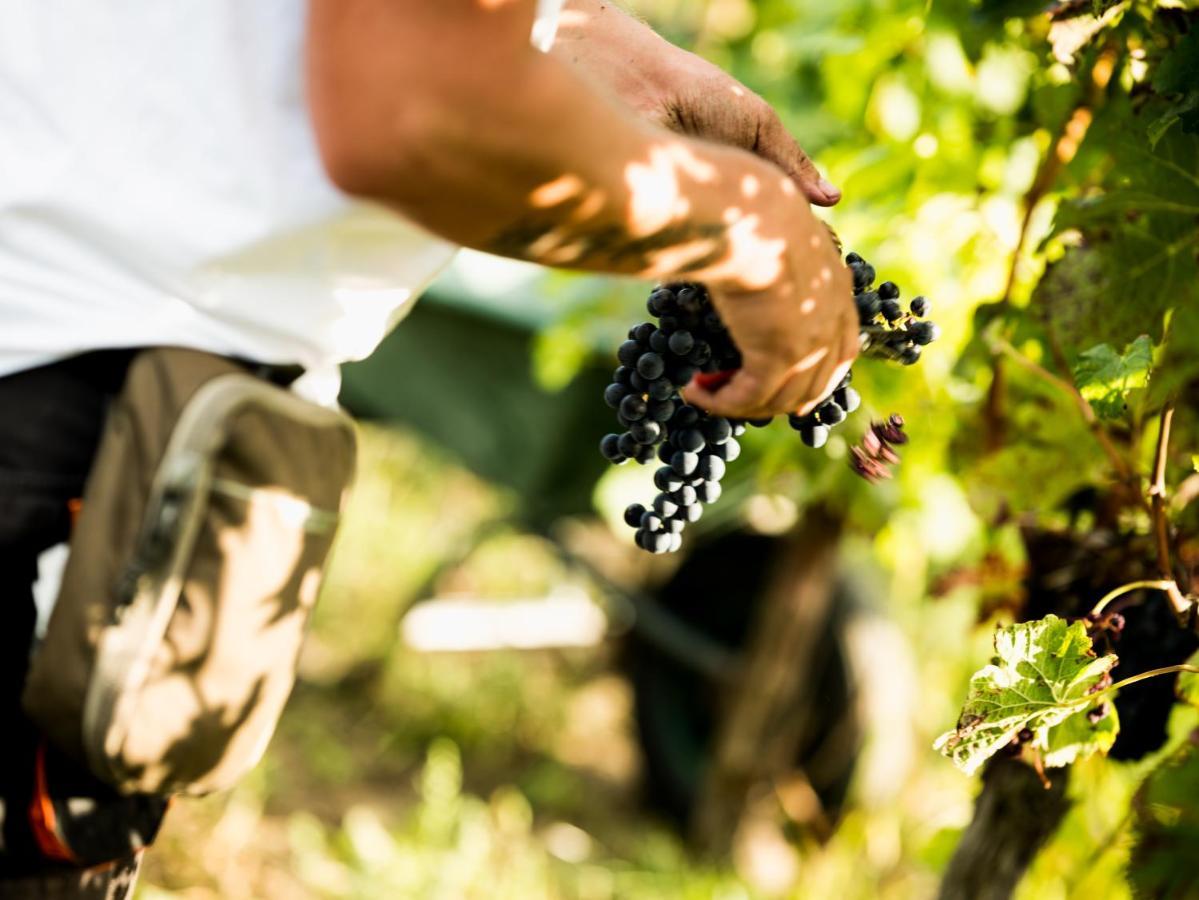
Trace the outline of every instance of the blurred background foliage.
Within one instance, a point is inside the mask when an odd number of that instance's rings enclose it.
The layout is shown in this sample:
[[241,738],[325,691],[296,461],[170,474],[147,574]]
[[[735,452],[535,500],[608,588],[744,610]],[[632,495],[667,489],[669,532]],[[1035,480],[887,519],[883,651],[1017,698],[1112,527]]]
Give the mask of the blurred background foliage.
[[[544,507],[580,515],[562,496],[573,464],[590,479],[597,431],[567,413],[586,402],[605,415],[599,395],[570,396],[588,371],[605,370],[627,327],[643,318],[644,284],[541,270],[466,253],[426,300],[514,329],[517,356],[502,362],[451,346],[447,380],[474,358],[500,382],[528,380],[530,394],[515,394],[521,435],[564,454],[537,479],[504,479],[525,461],[519,444],[449,449],[429,427],[364,427],[364,466],[304,659],[302,679],[264,765],[231,795],[178,804],[150,861],[140,897],[736,898],[763,897],[911,898],[932,896],[967,822],[977,787],[930,749],[932,737],[954,724],[970,672],[987,661],[991,625],[1011,618],[1023,598],[1026,551],[1020,525],[1063,529],[1071,517],[1062,500],[1112,482],[1110,462],[1070,397],[1020,363],[1006,365],[1003,421],[995,423],[997,358],[1015,355],[1069,377],[1083,353],[1106,341],[1118,356],[1141,333],[1149,335],[1154,378],[1120,370],[1088,386],[1125,461],[1144,472],[1164,391],[1192,383],[1199,330],[1199,22],[1188,0],[1060,3],[1078,14],[1051,21],[1041,0],[639,0],[628,5],[673,41],[720,64],[768,100],[845,197],[827,216],[844,241],[912,295],[927,294],[944,338],[907,371],[866,360],[854,368],[865,408],[819,453],[807,452],[784,426],[750,432],[723,499],[700,524],[709,535],[736,528],[781,532],[817,500],[847,519],[844,565],[864,578],[871,613],[850,641],[861,672],[868,733],[842,822],[828,839],[747,840],[727,866],[700,862],[670,823],[646,809],[630,687],[619,666],[621,617],[613,613],[610,639],[570,650],[422,653],[398,640],[403,613],[430,595],[506,599],[593,592],[544,537]],[[1072,809],[1021,885],[1020,898],[1131,897],[1124,871],[1134,844],[1132,798],[1149,772],[1186,784],[1185,743],[1196,713],[1175,709],[1164,746],[1139,762],[1086,761],[1071,780]],[[617,518],[626,503],[651,496],[650,471],[624,467],[603,474],[591,499],[608,529],[576,523],[585,542],[609,544],[629,583],[655,583],[665,571],[638,558]],[[866,422],[901,411],[913,437],[894,480],[872,487],[854,477],[844,459]],[[1193,396],[1184,393],[1173,473],[1180,477],[1198,448]],[[508,409],[493,395],[476,391],[477,405]],[[1148,522],[1133,515],[1121,527],[1143,534]]]

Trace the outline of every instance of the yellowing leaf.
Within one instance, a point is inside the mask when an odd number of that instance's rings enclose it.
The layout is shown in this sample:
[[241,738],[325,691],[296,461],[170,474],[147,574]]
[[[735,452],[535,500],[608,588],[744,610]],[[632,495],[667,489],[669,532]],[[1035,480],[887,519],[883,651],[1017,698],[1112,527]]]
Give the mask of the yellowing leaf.
[[[1091,753],[1107,751],[1119,730],[1112,704],[1092,697],[1093,690],[1118,661],[1116,655],[1095,656],[1083,622],[1070,623],[1052,614],[1039,621],[1020,623],[997,630],[995,641],[995,659],[972,677],[968,696],[956,729],[942,735],[933,745],[969,776],[1025,729],[1032,731],[1031,746],[1042,751],[1048,765],[1064,765]],[[1086,714],[1099,704],[1103,707],[1092,722]]]

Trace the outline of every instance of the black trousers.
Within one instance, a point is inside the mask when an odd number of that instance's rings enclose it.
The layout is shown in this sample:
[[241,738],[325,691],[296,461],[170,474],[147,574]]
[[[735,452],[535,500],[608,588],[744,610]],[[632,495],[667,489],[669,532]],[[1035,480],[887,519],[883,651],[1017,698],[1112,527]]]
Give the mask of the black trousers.
[[[46,859],[36,841],[28,813],[33,793],[35,760],[41,740],[21,710],[20,697],[27,672],[36,613],[33,590],[40,553],[68,539],[71,522],[68,502],[80,496],[99,441],[107,408],[122,385],[133,351],[100,351],[0,378],[0,801],[3,820],[0,848],[0,896],[123,897],[128,890],[92,870]],[[126,857],[112,872],[131,884],[129,849],[121,850],[131,832],[154,835],[166,805],[162,799],[121,797],[66,758],[43,747],[45,772],[51,795],[92,801],[74,806],[89,810],[81,821],[59,821],[71,838],[69,845],[87,862]],[[79,883],[75,892],[66,885]]]

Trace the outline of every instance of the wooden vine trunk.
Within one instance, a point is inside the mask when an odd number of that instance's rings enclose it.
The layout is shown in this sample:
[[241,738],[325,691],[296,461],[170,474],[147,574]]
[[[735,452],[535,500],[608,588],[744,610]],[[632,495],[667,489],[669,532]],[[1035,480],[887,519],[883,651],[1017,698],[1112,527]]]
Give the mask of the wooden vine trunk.
[[1065,793],[1070,769],[1051,770],[1051,787],[1046,789],[1033,769],[1016,758],[996,758],[989,763],[983,775],[983,789],[976,800],[973,820],[960,841],[943,880],[938,900],[1007,900],[1014,892],[1021,878],[1037,853],[1053,834],[1071,805]]
[[787,549],[780,554],[759,608],[739,670],[740,675],[727,693],[711,756],[691,822],[693,839],[704,852],[718,857],[728,853],[751,800],[785,780],[792,769],[797,745],[810,711],[820,699],[810,695],[808,674],[833,601],[837,550],[840,533],[839,521],[822,511],[810,511],[799,528],[786,538]]

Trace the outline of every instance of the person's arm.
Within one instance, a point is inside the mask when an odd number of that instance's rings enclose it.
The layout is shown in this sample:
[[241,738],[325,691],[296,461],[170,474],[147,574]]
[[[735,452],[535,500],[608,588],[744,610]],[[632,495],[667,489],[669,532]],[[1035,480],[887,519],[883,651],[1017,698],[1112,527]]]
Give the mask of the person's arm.
[[664,40],[646,25],[621,10],[610,0],[567,0],[552,52],[646,117],[674,131],[745,149],[777,165],[795,180],[810,201],[823,206],[836,205],[842,193],[823,177],[768,103],[717,66]]
[[826,231],[786,173],[746,152],[672,134],[606,97],[559,59],[535,51],[528,44],[535,3],[526,0],[310,0],[307,73],[314,126],[329,175],[345,191],[382,202],[432,231],[464,246],[549,265],[640,276],[704,281],[743,355],[743,369],[716,394],[691,386],[689,397],[720,414],[748,416],[808,410],[836,384],[857,351],[857,323],[848,275]]

